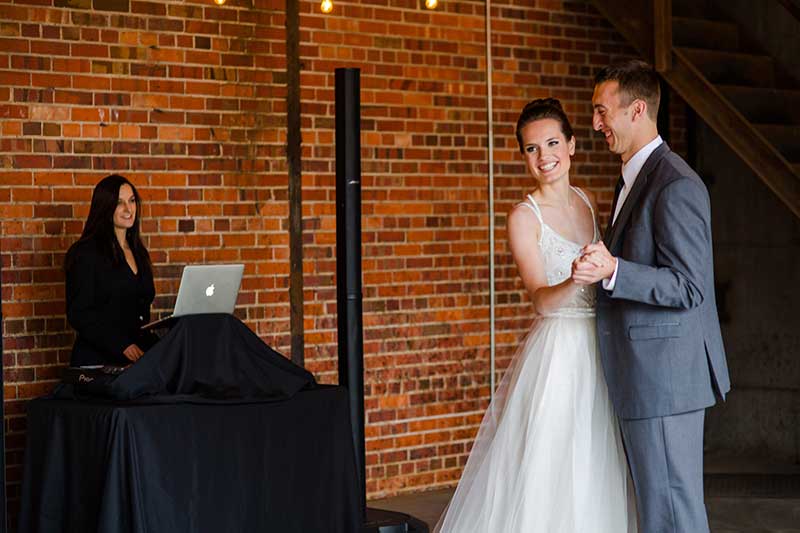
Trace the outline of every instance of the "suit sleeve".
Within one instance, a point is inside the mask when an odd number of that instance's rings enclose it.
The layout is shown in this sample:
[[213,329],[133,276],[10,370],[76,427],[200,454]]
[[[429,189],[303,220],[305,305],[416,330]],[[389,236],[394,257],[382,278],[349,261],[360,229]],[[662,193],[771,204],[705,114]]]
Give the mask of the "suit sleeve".
[[76,254],[75,262],[66,274],[66,291],[67,317],[68,321],[84,340],[106,353],[122,357],[123,350],[133,342],[120,328],[118,324],[99,308],[97,301],[97,288],[98,278],[97,273],[99,257],[85,251],[81,251]]
[[655,249],[655,265],[641,264],[618,258],[618,270],[615,288],[610,292],[611,297],[671,308],[688,309],[697,307],[702,304],[709,288],[704,286],[704,275],[713,256],[710,222],[710,208],[707,193],[701,185],[688,178],[674,180],[662,189],[654,207],[653,234]]

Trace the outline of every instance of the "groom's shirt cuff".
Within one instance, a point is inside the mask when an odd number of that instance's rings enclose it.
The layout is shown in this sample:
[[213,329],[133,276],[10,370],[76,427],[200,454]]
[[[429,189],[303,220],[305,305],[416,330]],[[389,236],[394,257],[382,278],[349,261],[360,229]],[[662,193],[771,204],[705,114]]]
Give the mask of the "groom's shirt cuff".
[[619,259],[616,262],[614,271],[610,279],[602,279],[602,287],[607,291],[613,291],[616,283],[616,279],[618,271],[619,265]]

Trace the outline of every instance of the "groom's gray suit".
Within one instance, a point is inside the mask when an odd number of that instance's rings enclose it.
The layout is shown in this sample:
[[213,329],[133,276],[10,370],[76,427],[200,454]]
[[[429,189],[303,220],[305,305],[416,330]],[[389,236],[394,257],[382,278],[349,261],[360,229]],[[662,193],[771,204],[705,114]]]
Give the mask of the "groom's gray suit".
[[603,237],[609,252],[619,260],[613,290],[597,289],[597,321],[600,352],[611,399],[618,414],[636,491],[643,533],[679,532],[694,533],[708,532],[702,490],[702,439],[704,408],[715,404],[715,396],[723,397],[731,389],[715,301],[709,195],[698,175],[663,142],[648,158],[637,177],[615,221]]

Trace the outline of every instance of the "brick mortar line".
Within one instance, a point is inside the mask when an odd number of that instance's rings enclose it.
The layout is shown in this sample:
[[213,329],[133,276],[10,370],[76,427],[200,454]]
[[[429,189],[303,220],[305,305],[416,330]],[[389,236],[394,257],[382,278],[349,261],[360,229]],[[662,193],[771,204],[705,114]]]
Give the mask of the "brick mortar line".
[[[445,413],[438,415],[433,415],[422,417],[418,417],[406,418],[393,421],[389,421],[369,422],[368,425],[377,427],[386,426],[393,424],[414,422],[421,421],[435,421],[446,420],[458,417],[462,417],[472,415],[483,415],[487,409],[483,408],[478,410],[461,412],[462,413]],[[430,432],[436,432],[446,428],[436,428],[436,430],[430,430]],[[487,394],[485,399],[489,398]],[[461,426],[452,426],[456,428]],[[453,403],[457,401],[454,399]]]

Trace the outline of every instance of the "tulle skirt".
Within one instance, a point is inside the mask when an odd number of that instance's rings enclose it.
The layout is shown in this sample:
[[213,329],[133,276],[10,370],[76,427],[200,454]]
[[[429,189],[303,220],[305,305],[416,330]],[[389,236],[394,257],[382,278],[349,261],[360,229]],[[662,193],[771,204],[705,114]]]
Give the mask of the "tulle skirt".
[[635,501],[616,417],[613,412],[599,359],[594,316],[538,318],[512,361],[483,420],[461,479],[450,503],[434,531],[445,533],[634,533],[636,529]]

